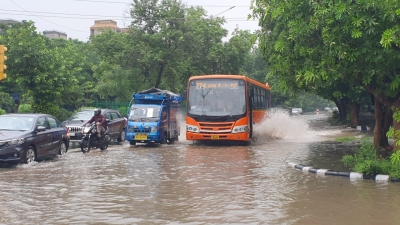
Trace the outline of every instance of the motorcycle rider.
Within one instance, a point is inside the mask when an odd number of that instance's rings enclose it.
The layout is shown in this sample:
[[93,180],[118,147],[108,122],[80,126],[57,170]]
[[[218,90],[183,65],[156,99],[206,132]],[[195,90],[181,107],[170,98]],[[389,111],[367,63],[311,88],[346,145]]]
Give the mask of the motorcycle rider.
[[96,108],[94,111],[94,115],[90,120],[83,124],[83,126],[86,126],[86,124],[94,122],[96,122],[97,132],[99,138],[105,131],[106,124],[106,120],[105,116],[101,114],[101,109]]

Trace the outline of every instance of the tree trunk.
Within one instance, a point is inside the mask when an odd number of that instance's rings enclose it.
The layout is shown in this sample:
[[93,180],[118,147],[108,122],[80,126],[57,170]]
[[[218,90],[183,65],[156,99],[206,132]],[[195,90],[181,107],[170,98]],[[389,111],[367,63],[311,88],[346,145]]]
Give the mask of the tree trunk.
[[374,138],[374,142],[373,144],[375,148],[379,148],[383,142],[383,138],[386,137],[383,131],[384,119],[382,107],[382,103],[375,99],[374,109],[375,111],[375,119]]
[[393,111],[389,108],[391,107],[385,106],[384,119],[383,127],[383,131],[382,135],[383,135],[382,139],[381,146],[386,148],[390,146],[388,141],[388,137],[386,135],[389,130],[391,125],[392,125],[393,119]]
[[344,122],[346,121],[347,110],[345,102],[345,99],[343,98],[339,100],[339,107],[338,107],[340,118],[341,121]]
[[353,128],[357,127],[358,123],[358,119],[359,109],[360,105],[356,103],[352,102],[351,105],[351,119],[350,124],[352,128]]
[[165,68],[165,63],[160,63],[160,66],[158,74],[157,79],[155,86],[155,88],[158,88],[161,82],[161,80],[164,68]]

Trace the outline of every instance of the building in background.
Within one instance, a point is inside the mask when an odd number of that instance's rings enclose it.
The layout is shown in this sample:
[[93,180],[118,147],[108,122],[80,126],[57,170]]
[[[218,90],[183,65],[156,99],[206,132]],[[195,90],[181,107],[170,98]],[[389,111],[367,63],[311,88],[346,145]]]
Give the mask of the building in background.
[[44,36],[51,39],[56,38],[60,38],[65,40],[69,39],[68,38],[66,33],[54,30],[47,30],[43,31],[43,36]]
[[[0,19],[0,24],[4,24],[9,26],[13,24],[20,23],[22,22],[16,20],[10,19]],[[0,30],[0,34],[2,34],[4,32],[1,28]]]
[[91,36],[95,36],[102,33],[103,30],[108,29],[112,30],[112,31],[120,33],[121,32],[127,32],[128,29],[126,28],[119,28],[116,21],[112,20],[95,20],[95,24],[94,25],[90,27],[90,34]]
[[21,21],[19,21],[11,19],[0,19],[0,24],[4,24],[9,25],[16,23],[21,23]]

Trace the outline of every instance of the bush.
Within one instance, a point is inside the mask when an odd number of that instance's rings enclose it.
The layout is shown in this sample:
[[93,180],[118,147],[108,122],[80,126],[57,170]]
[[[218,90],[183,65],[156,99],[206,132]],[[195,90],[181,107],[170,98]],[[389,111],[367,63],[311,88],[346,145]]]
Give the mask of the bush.
[[21,104],[19,107],[19,113],[30,113],[32,112],[32,108],[30,104]]
[[2,109],[0,109],[0,115],[6,114],[6,111]]
[[361,141],[362,144],[356,154],[352,155],[345,155],[342,159],[342,161],[346,167],[348,167],[359,173],[365,173],[363,174],[373,175],[382,174],[389,175],[392,177],[400,178],[400,158],[395,154],[400,154],[400,153],[393,153],[391,158],[380,158],[377,156],[377,152],[373,145],[373,143],[365,138],[364,137]]
[[122,116],[124,116],[128,113],[127,112],[128,107],[126,106],[122,106],[117,109],[120,111],[120,112]]
[[58,114],[53,116],[55,116],[62,122],[68,119],[74,112],[72,112],[62,108],[60,108],[57,113]]

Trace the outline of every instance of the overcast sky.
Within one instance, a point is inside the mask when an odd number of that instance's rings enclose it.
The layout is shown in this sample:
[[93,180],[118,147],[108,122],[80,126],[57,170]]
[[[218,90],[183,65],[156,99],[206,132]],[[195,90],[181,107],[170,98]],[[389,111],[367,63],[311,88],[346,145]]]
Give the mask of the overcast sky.
[[[87,41],[90,33],[90,26],[94,25],[94,20],[109,19],[115,20],[120,28],[126,27],[130,25],[129,12],[130,4],[133,0],[1,0],[0,9],[0,19],[13,19],[18,21],[27,20],[33,20],[39,32],[46,30],[54,30],[61,31],[67,34],[69,38],[78,39],[82,41]],[[247,16],[250,12],[250,0],[183,0],[182,2],[190,6],[197,5],[201,6],[207,11],[208,15],[216,15],[226,17],[227,23],[223,26],[231,33],[238,25],[239,29],[253,31],[258,29],[258,22],[253,20],[247,20]],[[229,10],[232,6],[236,6],[234,8]]]

